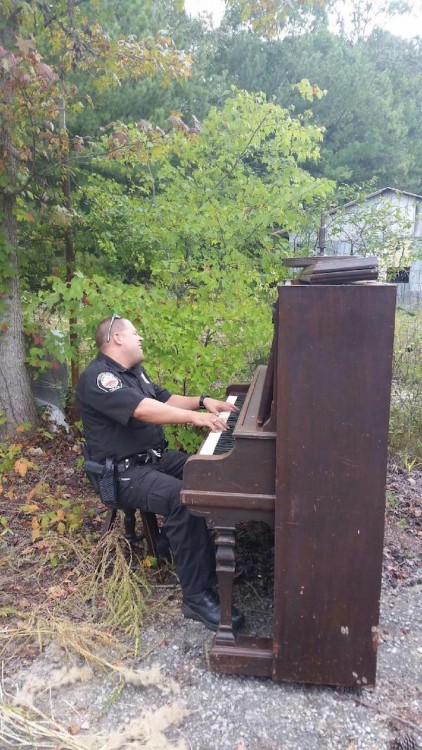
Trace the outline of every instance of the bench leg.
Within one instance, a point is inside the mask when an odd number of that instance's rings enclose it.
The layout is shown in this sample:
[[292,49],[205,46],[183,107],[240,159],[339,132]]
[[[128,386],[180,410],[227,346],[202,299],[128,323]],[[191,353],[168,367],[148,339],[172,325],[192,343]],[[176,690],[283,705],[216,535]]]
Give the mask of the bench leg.
[[149,554],[159,559],[157,544],[159,535],[159,530],[156,515],[152,512],[144,512],[140,511],[145,535],[147,542]]
[[[157,544],[159,536],[159,529],[156,516],[153,512],[144,512],[140,511],[144,533],[146,538],[149,554],[159,559],[158,548]],[[136,530],[136,510],[122,510],[124,513],[124,523],[125,537],[129,543],[133,544],[137,541]],[[101,531],[101,535],[106,534],[113,527],[119,509],[108,509],[107,514],[102,524]]]

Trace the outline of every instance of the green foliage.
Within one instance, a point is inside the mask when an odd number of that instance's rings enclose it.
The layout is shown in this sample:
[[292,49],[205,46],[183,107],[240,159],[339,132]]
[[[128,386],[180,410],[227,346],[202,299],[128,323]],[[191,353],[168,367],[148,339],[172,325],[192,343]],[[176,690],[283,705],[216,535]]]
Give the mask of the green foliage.
[[[234,29],[223,27],[215,32],[213,45],[209,50],[204,69],[205,80],[225,75],[226,81],[251,92],[263,92],[282,106],[294,106],[297,112],[305,113],[311,107],[315,123],[324,128],[324,138],[321,150],[322,160],[308,166],[313,174],[323,174],[332,179],[354,183],[367,181],[375,176],[379,187],[391,185],[419,193],[421,184],[420,153],[422,140],[421,125],[421,98],[413,95],[420,85],[420,69],[421,39],[404,40],[376,29],[369,38],[362,38],[354,44],[346,37],[328,32],[326,25],[321,24],[310,33],[292,34],[264,42],[260,36],[240,27]],[[295,84],[305,78],[327,92],[325,97],[311,104],[297,94]]]
[[422,433],[421,429],[422,417],[422,313],[412,314],[399,310],[397,314],[396,323],[392,395],[390,426],[390,450],[398,456],[405,466],[422,464]]
[[324,17],[325,6],[329,4],[327,0],[305,0],[293,3],[288,0],[267,0],[263,2],[259,0],[227,0],[227,5],[239,8],[241,13],[241,20],[250,24],[256,33],[270,38],[279,36],[287,27],[290,31],[301,30],[312,25],[318,17]]
[[386,493],[386,501],[387,507],[389,511],[395,511],[397,510],[399,505],[399,501],[397,497],[394,492],[388,491]]
[[269,271],[279,277],[280,256],[288,250],[283,236],[299,227],[304,217],[304,208],[312,206],[331,192],[332,186],[328,181],[312,179],[301,163],[317,158],[321,133],[319,129],[292,116],[290,112],[266,101],[263,96],[234,91],[221,111],[212,108],[198,135],[198,126],[189,128],[178,116],[174,116],[174,132],[164,135],[141,124],[137,127],[114,123],[113,132],[103,138],[102,149],[91,168],[97,170],[80,189],[79,224],[83,241],[90,254],[85,256],[85,271],[90,274],[90,258],[96,257],[102,269],[115,273],[129,281],[171,283],[176,270],[179,276],[211,264],[223,271],[241,262],[250,263],[265,276]]
[[[146,337],[147,366],[154,378],[177,393],[198,393],[210,389],[221,396],[230,379],[247,379],[257,362],[267,359],[272,330],[271,311],[275,284],[283,278],[282,258],[290,251],[283,235],[301,226],[305,205],[309,210],[331,192],[331,183],[314,179],[300,165],[303,160],[317,158],[320,131],[260,96],[234,91],[222,111],[212,110],[199,133],[182,127],[167,135],[115,123],[112,133],[105,135],[87,183],[81,186],[79,221],[84,244],[91,237],[91,253],[80,254],[82,268],[69,283],[59,275],[50,278],[42,291],[28,297],[24,323],[34,342],[29,351],[29,363],[35,366],[40,363],[46,349],[62,362],[78,356],[82,365],[90,355],[94,329],[98,321],[115,311],[130,318]],[[51,333],[51,328],[68,331],[67,319],[74,318],[75,343],[59,339]],[[184,433],[184,445],[191,449],[197,440],[196,433]],[[115,176],[105,178],[104,171],[112,168]],[[176,429],[173,439],[176,443],[182,440]],[[114,278],[104,278],[107,269]],[[126,174],[125,185],[119,178]]]
[[[271,298],[256,273],[250,273],[250,278],[238,277],[235,268],[223,278],[209,270],[196,274],[197,287],[178,295],[168,285],[141,287],[96,277],[92,281],[79,275],[69,287],[54,278],[54,287],[48,292],[40,293],[27,308],[28,317],[38,316],[42,309],[47,334],[41,347],[33,347],[41,353],[48,347],[57,358],[67,360],[73,352],[68,341],[58,348],[56,338],[47,332],[50,325],[65,327],[69,312],[78,316],[77,337],[81,365],[86,364],[94,354],[93,335],[97,322],[114,311],[131,319],[145,337],[146,366],[154,380],[165,384],[176,393],[191,394],[208,391],[221,397],[230,380],[243,380],[249,376],[257,362],[267,358],[272,331],[271,318]],[[197,433],[179,428],[172,431],[173,443],[194,451],[198,441]],[[49,308],[54,310],[54,319],[47,317]],[[89,306],[80,301],[82,297],[89,301]]]
[[[97,21],[93,25],[83,14],[82,4],[73,0],[59,0],[52,5],[40,1],[30,4],[16,0],[0,6],[0,75],[3,93],[0,114],[0,231],[1,255],[11,247],[10,256],[1,266],[0,294],[6,297],[6,303],[0,306],[0,330],[8,349],[8,368],[14,371],[21,388],[12,405],[12,391],[3,391],[1,404],[7,416],[7,430],[11,432],[24,411],[32,423],[36,423],[36,413],[24,367],[20,320],[21,316],[21,301],[19,296],[17,220],[36,221],[35,217],[27,210],[30,202],[44,218],[49,203],[49,220],[56,227],[65,252],[66,276],[69,281],[74,271],[73,218],[71,194],[72,162],[71,155],[83,152],[85,148],[84,139],[76,134],[73,138],[67,129],[66,116],[68,111],[79,111],[85,105],[79,99],[74,77],[76,69],[90,79],[92,91],[120,85],[122,80],[135,80],[143,76],[154,78],[164,86],[175,79],[189,75],[191,60],[183,51],[176,50],[170,37],[165,33],[139,40],[133,35],[117,38],[108,35]],[[63,192],[61,203],[57,203],[57,193]],[[92,96],[87,92],[86,99],[92,104]],[[72,379],[77,370],[72,362]]]

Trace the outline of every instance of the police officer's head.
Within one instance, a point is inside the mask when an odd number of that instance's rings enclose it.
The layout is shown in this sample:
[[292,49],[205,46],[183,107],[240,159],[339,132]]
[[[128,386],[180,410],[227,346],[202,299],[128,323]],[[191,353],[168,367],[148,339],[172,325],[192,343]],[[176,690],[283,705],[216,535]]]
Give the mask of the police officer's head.
[[113,316],[106,318],[99,323],[96,330],[95,337],[97,346],[100,351],[126,367],[131,367],[143,361],[142,338],[129,320],[121,317],[115,313]]

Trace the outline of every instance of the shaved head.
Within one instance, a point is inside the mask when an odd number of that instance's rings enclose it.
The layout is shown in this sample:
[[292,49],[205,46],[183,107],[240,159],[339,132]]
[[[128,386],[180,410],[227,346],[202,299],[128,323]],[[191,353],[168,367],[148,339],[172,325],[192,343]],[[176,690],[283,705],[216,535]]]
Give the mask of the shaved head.
[[95,335],[95,339],[97,347],[100,351],[108,342],[110,332],[116,332],[122,330],[128,322],[126,318],[114,318],[112,325],[112,331],[110,331],[110,326],[112,319],[112,315],[101,321],[98,325],[96,329]]

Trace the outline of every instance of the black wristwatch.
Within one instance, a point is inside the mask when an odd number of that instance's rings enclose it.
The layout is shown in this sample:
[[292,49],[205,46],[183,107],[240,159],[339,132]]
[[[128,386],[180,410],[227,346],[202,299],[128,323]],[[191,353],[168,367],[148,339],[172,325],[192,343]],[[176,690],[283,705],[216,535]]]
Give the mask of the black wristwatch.
[[204,404],[204,400],[207,398],[211,398],[210,397],[208,394],[204,394],[199,397],[199,408],[202,409],[206,408]]

